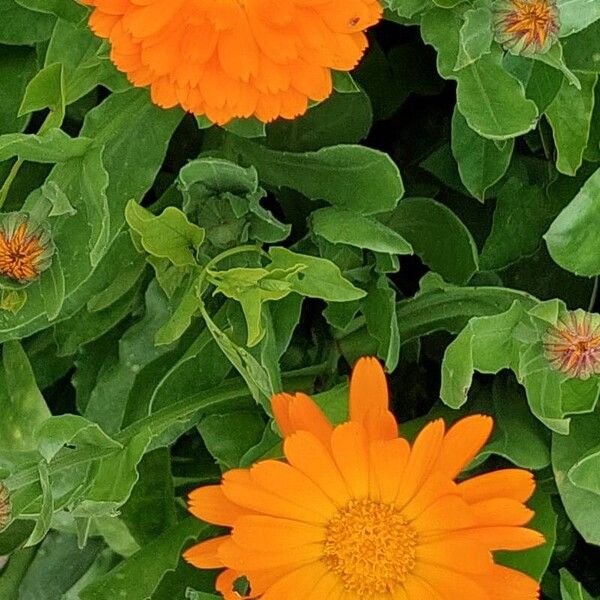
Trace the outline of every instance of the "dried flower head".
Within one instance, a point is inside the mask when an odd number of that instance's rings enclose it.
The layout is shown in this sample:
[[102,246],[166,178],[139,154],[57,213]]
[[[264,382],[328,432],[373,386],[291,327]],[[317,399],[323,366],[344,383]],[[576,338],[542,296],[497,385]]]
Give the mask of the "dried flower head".
[[[388,392],[384,371],[376,360],[368,358],[358,361],[350,382],[349,421],[334,427],[313,400],[302,394],[279,394],[272,399],[274,416],[284,437],[285,461],[263,460],[246,469],[234,469],[225,473],[221,484],[201,487],[190,494],[189,509],[197,518],[232,529],[226,534],[191,547],[183,554],[186,561],[202,569],[223,568],[215,586],[226,600],[290,600],[295,599],[334,600],[538,600],[539,583],[524,573],[495,563],[493,551],[529,549],[544,543],[543,535],[525,526],[534,514],[525,504],[536,488],[532,474],[522,469],[503,469],[456,481],[461,473],[484,446],[492,430],[492,419],[478,414],[463,419],[447,429],[441,419],[425,425],[412,444],[398,434],[398,424],[388,408]],[[250,589],[242,592],[237,584],[245,577]]]
[[383,10],[378,0],[81,0],[94,8],[89,25],[97,35],[111,41],[111,60],[137,86],[150,86],[153,101],[164,109],[180,105],[189,112],[206,116],[215,123],[224,124],[232,119],[254,116],[266,123],[279,117],[292,118],[305,113],[310,101],[322,101],[332,93],[332,70],[349,71],[355,67],[367,47],[366,29],[380,20]]
[[26,213],[7,213],[0,218],[0,274],[14,281],[21,283],[28,283],[36,279],[51,263],[54,247],[48,230],[43,226],[33,222]]
[[567,312],[562,316],[556,326],[551,327],[547,332],[544,341],[546,355],[552,367],[574,378],[587,379],[592,375],[600,373],[600,315],[589,313],[580,309],[575,311]]
[[9,494],[3,482],[0,481],[0,531],[2,531],[8,523],[10,519],[11,510]]
[[541,54],[547,52],[557,39],[560,28],[560,16],[555,0],[499,0],[494,6],[496,40],[513,53],[526,55]]

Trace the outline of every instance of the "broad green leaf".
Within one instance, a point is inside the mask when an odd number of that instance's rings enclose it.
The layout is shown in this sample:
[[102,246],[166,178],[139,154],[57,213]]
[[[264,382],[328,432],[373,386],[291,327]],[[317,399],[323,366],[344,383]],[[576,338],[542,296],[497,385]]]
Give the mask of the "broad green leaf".
[[588,0],[557,0],[557,4],[559,9],[561,22],[561,28],[560,33],[561,37],[565,37],[586,28],[591,24],[600,19],[600,5],[596,2],[591,2]]
[[575,175],[583,160],[583,155],[588,143],[594,106],[594,91],[598,78],[598,74],[580,73],[581,91],[565,80],[558,94],[545,113],[552,128],[558,153],[556,165],[559,171],[568,175]]
[[2,357],[3,370],[0,370],[0,414],[4,415],[0,423],[0,447],[7,450],[16,451],[30,451],[36,449],[36,441],[32,430],[50,417],[50,412],[42,395],[37,386],[28,358],[19,342],[11,341],[4,343]]
[[28,120],[28,117],[18,117],[18,107],[28,82],[35,73],[35,52],[33,48],[21,47],[13,47],[1,46],[0,51],[0,81],[2,81],[2,92],[0,92],[0,135],[8,133],[14,133],[22,131],[25,127]]
[[132,556],[121,563],[108,573],[94,581],[80,592],[80,600],[114,600],[118,598],[127,598],[127,600],[145,600],[151,596],[167,573],[174,570],[179,562],[182,551],[194,541],[200,541],[212,534],[211,529],[195,518],[188,518],[166,531]]
[[56,19],[54,15],[45,14],[28,10],[20,5],[14,0],[0,0],[0,44],[19,45],[33,45],[38,42],[46,40],[50,37]]
[[88,485],[83,497],[78,502],[73,511],[74,516],[81,516],[110,515],[127,501],[135,484],[139,477],[137,468],[152,438],[152,433],[147,429],[133,436],[123,448],[115,450],[113,454],[100,460],[97,466],[88,473]]
[[361,301],[361,308],[366,321],[367,328],[371,336],[377,340],[377,356],[383,360],[389,372],[393,372],[398,364],[401,343],[396,312],[396,293],[387,278],[382,275],[367,289],[367,295]]
[[559,43],[555,43],[548,52],[533,55],[534,59],[542,62],[561,72],[572,86],[574,86],[577,90],[581,90],[581,83],[578,77],[574,72],[570,70],[565,62],[563,52],[563,46]]
[[92,140],[84,137],[72,138],[59,129],[50,129],[42,136],[31,134],[23,134],[19,133],[0,135],[0,162],[17,156],[25,160],[43,163],[54,163],[66,161],[73,158],[83,156],[90,147]]
[[36,520],[34,528],[24,547],[33,546],[41,542],[49,530],[51,525],[51,521],[54,510],[54,504],[53,495],[50,483],[48,469],[46,462],[42,460],[38,465],[42,495],[42,505],[40,513]]
[[228,413],[221,413],[207,416],[199,422],[198,429],[209,452],[225,469],[237,468],[246,452],[260,442],[265,425],[264,413],[256,409],[246,409]]
[[63,68],[60,63],[56,63],[47,66],[36,74],[36,75],[29,83],[26,89],[19,111],[19,116],[25,115],[30,113],[48,108],[50,112],[43,125],[44,130],[53,127],[59,128],[64,120],[65,112],[65,86]]
[[562,43],[565,59],[568,65],[573,69],[592,73],[600,73],[600,19],[590,26],[576,34],[563,39]]
[[161,448],[145,454],[138,466],[139,478],[134,487],[128,500],[120,509],[121,517],[136,540],[142,546],[157,537],[175,523],[175,513],[173,481],[171,470],[171,459],[169,449]]
[[562,502],[568,515],[576,529],[588,543],[600,545],[600,496],[590,491],[575,486],[568,476],[569,471],[580,459],[597,446],[598,442],[598,431],[600,427],[600,414],[597,410],[594,414],[572,417],[569,435],[553,434],[552,451],[552,461],[554,474]]
[[503,52],[496,46],[492,47],[492,52],[483,56],[478,60],[458,71],[454,71],[459,52],[460,29],[462,25],[461,11],[436,8],[427,12],[422,18],[422,35],[425,42],[435,47],[438,52],[438,69],[443,78],[457,80],[457,105],[470,127],[479,134],[492,139],[505,140],[526,133],[535,127],[539,113],[534,103],[526,98],[523,85],[502,67]]
[[460,30],[459,39],[459,50],[457,60],[454,69],[457,71],[472,64],[484,55],[490,52],[493,39],[492,11],[486,7],[482,7],[466,11],[464,15],[464,22]]
[[430,268],[444,277],[447,281],[458,284],[466,284],[478,268],[477,248],[470,232],[458,217],[446,206],[430,198],[405,198],[399,205],[389,218],[385,220],[386,224],[409,241],[415,252]]
[[540,61],[531,60],[523,56],[513,54],[509,52],[504,55],[503,65],[506,70],[520,81],[521,81],[525,89],[525,94],[527,98],[535,102],[540,114],[544,113],[556,96],[561,87],[564,78],[562,74],[557,70]]
[[483,247],[480,257],[481,269],[495,270],[504,268],[525,256],[533,254],[539,246],[541,237],[547,228],[556,212],[555,205],[546,195],[540,186],[530,185],[519,176],[509,178],[499,189],[494,214],[492,229]]
[[585,590],[581,583],[576,580],[566,569],[560,569],[560,587],[562,600],[594,600],[590,594]]
[[76,23],[82,21],[87,15],[88,11],[86,7],[80,4],[72,2],[68,0],[16,0],[18,4],[30,10],[57,16],[66,21],[70,21]]
[[485,200],[487,190],[500,180],[507,171],[513,154],[514,140],[509,140],[502,142],[495,142],[480,136],[470,128],[465,119],[456,108],[452,120],[452,152],[457,163],[462,182],[472,195],[481,201]]
[[[101,55],[102,49],[102,41],[91,32],[86,21],[78,23],[68,21],[61,18],[57,22],[52,33],[45,59],[45,65],[59,63],[63,66],[65,82],[65,99],[67,104],[74,102],[83,96],[99,84],[117,92],[128,88],[128,84],[124,75],[119,73],[108,58]],[[76,3],[65,0],[59,0],[71,6],[78,7]],[[35,0],[42,2],[46,5],[46,0]]]
[[600,168],[591,176],[568,206],[557,217],[544,237],[552,257],[561,267],[578,275],[593,276],[600,274],[600,250],[598,246],[598,224],[600,220]]
[[294,189],[313,200],[324,200],[328,203],[364,214],[380,213],[394,208],[405,191],[398,169],[389,156],[379,151],[362,146],[348,145],[339,145],[321,149],[315,152],[298,153],[278,152],[235,137],[232,143],[235,153],[241,155],[243,161],[252,164],[258,171],[261,181],[276,188],[287,187]]
[[412,253],[412,247],[400,234],[373,218],[356,213],[331,207],[320,209],[312,213],[312,229],[315,234],[334,244],[345,244],[382,253],[403,255]]
[[270,268],[288,270],[302,266],[301,275],[291,281],[291,289],[301,295],[336,302],[342,302],[360,299],[365,296],[365,292],[355,286],[343,276],[338,266],[329,260],[318,257],[296,253],[282,247],[270,247],[269,252],[272,262]]
[[149,254],[161,258],[168,258],[175,266],[193,266],[197,264],[197,253],[205,238],[204,229],[190,222],[182,211],[174,207],[167,207],[160,215],[156,216],[132,200],[127,205],[125,213],[128,224],[140,237],[142,246]]
[[373,119],[372,100],[364,91],[359,90],[353,93],[335,93],[327,100],[310,109],[306,114],[291,121],[280,119],[267,126],[267,144],[271,149],[297,152],[314,151],[324,147],[342,143],[347,144],[357,143],[366,137],[371,127]]
[[59,254],[55,253],[52,259],[52,264],[41,276],[39,280],[39,291],[43,298],[46,311],[49,321],[56,319],[60,312],[64,303],[65,287],[65,283],[63,270]]
[[97,424],[78,415],[62,415],[52,416],[36,428],[35,435],[38,445],[38,450],[47,462],[50,462],[65,445],[70,448],[89,447],[111,448],[116,450],[121,449],[122,445],[110,438]]

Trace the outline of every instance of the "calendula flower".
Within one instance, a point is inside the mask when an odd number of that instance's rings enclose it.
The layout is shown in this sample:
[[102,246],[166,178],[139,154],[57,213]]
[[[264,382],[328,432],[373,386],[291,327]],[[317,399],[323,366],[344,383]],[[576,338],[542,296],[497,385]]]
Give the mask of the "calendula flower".
[[[442,420],[430,422],[412,444],[398,435],[397,423],[388,408],[386,378],[377,360],[361,358],[354,370],[350,385],[350,421],[333,427],[315,403],[304,394],[274,396],[272,403],[276,420],[284,436],[285,461],[264,460],[247,469],[235,469],[225,473],[221,484],[199,488],[189,495],[189,511],[202,520],[232,528],[229,534],[192,546],[183,557],[198,568],[224,568],[217,581],[217,590],[228,600],[246,598],[273,600],[528,600],[538,599],[539,583],[522,573],[494,563],[494,550],[522,550],[544,543],[540,533],[525,527],[534,514],[523,503],[531,497],[535,486],[532,474],[520,469],[506,469],[481,475],[456,483],[456,478],[484,446],[492,428],[492,418],[478,415],[462,419],[447,431]],[[240,590],[240,580],[249,583],[249,591],[244,596]]]
[[10,519],[10,511],[11,513],[10,501],[8,491],[2,481],[0,481],[0,532],[4,529],[8,523]]
[[498,0],[494,7],[496,40],[507,49],[516,54],[530,55],[546,53],[558,38],[560,27],[560,16],[555,0]]
[[223,124],[235,118],[255,116],[266,123],[280,117],[293,118],[306,112],[309,101],[322,101],[332,93],[331,70],[349,71],[355,67],[368,44],[364,31],[380,19],[382,10],[378,0],[139,0],[81,0],[94,8],[89,25],[97,35],[111,41],[111,57],[118,69],[125,72],[135,86],[150,86],[153,102],[167,109],[178,105],[197,115],[205,115],[213,122]]
[[50,234],[44,226],[33,222],[26,213],[7,213],[0,216],[0,274],[11,280],[21,283],[27,283],[36,279],[51,263],[54,248]]
[[552,367],[574,378],[586,379],[595,374],[600,373],[600,315],[590,313],[579,309],[575,311],[566,312],[559,320],[556,326],[550,327],[546,333],[544,341],[545,353]]

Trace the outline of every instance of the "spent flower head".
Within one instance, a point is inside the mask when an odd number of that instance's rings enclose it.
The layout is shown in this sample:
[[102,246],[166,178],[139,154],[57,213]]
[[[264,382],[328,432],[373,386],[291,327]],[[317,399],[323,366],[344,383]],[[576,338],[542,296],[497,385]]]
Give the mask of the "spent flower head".
[[552,367],[574,378],[586,379],[595,374],[600,373],[600,315],[580,309],[564,313],[555,326],[551,326],[546,332],[544,340],[545,353]]
[[495,35],[497,41],[514,54],[532,55],[546,53],[558,38],[560,27],[560,21],[559,12],[555,0],[498,0],[494,6],[494,13]]
[[26,213],[6,213],[0,216],[0,274],[13,282],[22,283],[28,283],[36,279],[51,264],[54,247],[50,233],[44,225],[34,222]]

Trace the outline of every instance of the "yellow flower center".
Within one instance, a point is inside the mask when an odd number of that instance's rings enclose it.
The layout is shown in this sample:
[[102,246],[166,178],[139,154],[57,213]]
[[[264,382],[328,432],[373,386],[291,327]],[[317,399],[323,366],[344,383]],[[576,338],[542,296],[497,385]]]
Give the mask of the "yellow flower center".
[[367,599],[377,594],[390,593],[400,585],[414,568],[417,544],[417,533],[394,506],[370,500],[353,500],[336,514],[327,525],[325,541],[324,561],[331,570],[340,576],[347,590],[356,593],[359,597]]

